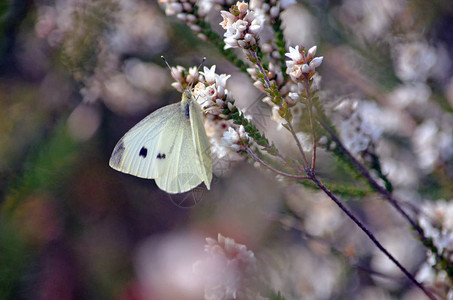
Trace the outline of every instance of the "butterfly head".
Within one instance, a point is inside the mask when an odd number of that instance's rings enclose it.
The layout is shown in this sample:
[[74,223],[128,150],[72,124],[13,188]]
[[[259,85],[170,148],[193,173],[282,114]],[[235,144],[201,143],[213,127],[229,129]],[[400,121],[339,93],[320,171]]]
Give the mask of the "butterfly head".
[[194,99],[193,93],[189,89],[185,89],[182,95],[182,101],[185,102],[193,101]]

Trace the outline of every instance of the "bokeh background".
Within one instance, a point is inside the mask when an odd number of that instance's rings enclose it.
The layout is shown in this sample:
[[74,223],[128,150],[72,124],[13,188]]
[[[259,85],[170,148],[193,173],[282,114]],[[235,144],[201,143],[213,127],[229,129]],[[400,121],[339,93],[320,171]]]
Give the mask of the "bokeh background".
[[[273,177],[244,159],[242,163],[225,165],[225,174],[215,177],[211,192],[200,190],[196,196],[171,197],[157,188],[153,180],[140,179],[114,171],[107,165],[112,149],[121,136],[142,118],[159,107],[179,101],[181,95],[171,88],[171,74],[159,58],[163,54],[171,65],[195,66],[206,56],[205,66],[217,65],[217,73],[233,74],[228,84],[239,106],[249,110],[262,130],[288,155],[297,155],[293,142],[277,125],[250,80],[221,56],[215,47],[198,39],[187,26],[173,17],[166,17],[163,8],[155,1],[127,0],[13,0],[0,2],[0,191],[1,195],[0,262],[0,299],[200,299],[200,295],[189,291],[191,277],[183,272],[201,256],[206,237],[217,238],[218,233],[233,238],[255,253],[264,290],[280,291],[286,299],[425,299],[408,281],[321,192]],[[385,0],[344,0],[340,1],[301,1],[283,14],[286,38],[290,45],[318,46],[318,56],[325,56],[320,72],[323,97],[333,107],[344,100],[361,102],[360,117],[383,131],[376,150],[398,196],[416,210],[429,201],[442,201],[446,206],[453,197],[453,64],[453,3],[448,0],[424,1]],[[413,273],[418,273],[425,259],[425,250],[413,236],[406,223],[361,181],[355,196],[344,194],[342,198],[401,262]],[[320,176],[330,183],[355,181],[344,174],[344,170],[328,152],[321,152],[319,159]],[[208,17],[215,30],[221,35],[219,8],[215,7]],[[347,114],[336,121],[339,127],[349,126]]]

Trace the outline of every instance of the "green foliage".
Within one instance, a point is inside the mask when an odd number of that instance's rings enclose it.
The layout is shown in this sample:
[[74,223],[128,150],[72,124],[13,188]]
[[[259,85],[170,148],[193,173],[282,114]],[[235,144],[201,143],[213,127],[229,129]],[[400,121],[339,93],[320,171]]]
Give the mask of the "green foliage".
[[17,206],[28,197],[41,191],[51,190],[57,187],[61,186],[61,181],[72,167],[75,161],[77,146],[67,131],[65,123],[60,123],[54,130],[52,134],[49,138],[42,141],[37,150],[28,157],[21,174],[10,184],[10,192],[6,197],[2,209],[2,222],[0,230],[0,251],[1,255],[0,264],[0,299],[13,299],[19,289],[23,274],[32,256],[29,247],[18,232],[14,225],[14,216],[17,211]]
[[18,235],[11,223],[4,220],[3,219],[0,230],[0,256],[1,254],[0,263],[0,299],[14,299],[18,292],[20,285],[20,280],[26,267],[31,259],[31,255],[27,251],[24,242],[19,234]]
[[28,158],[24,165],[23,174],[18,176],[10,186],[10,193],[6,197],[2,212],[6,216],[11,215],[17,205],[28,196],[37,191],[50,190],[60,186],[62,180],[74,164],[78,147],[76,143],[68,133],[65,123],[61,123],[56,126],[53,133],[48,139],[43,141],[33,153]]
[[273,292],[270,299],[273,300],[285,300],[285,297],[282,295],[281,294],[279,290],[277,293]]

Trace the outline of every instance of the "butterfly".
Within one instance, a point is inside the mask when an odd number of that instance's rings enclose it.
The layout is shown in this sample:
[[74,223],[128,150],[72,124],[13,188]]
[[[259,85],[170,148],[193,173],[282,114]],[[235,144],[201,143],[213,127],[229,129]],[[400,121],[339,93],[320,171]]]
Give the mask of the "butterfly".
[[212,169],[210,143],[204,128],[202,110],[191,91],[185,90],[182,95],[182,100],[178,103],[168,105],[153,112],[137,124],[122,137],[116,145],[110,158],[109,165],[116,170],[143,178],[153,178],[160,189],[171,194],[182,193],[193,189],[203,182],[209,191],[212,178]]

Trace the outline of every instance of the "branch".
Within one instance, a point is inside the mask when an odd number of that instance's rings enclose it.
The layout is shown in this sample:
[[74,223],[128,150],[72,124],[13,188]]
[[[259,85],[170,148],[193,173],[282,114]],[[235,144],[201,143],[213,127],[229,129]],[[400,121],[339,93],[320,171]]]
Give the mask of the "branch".
[[382,253],[384,253],[404,274],[418,287],[431,299],[436,300],[437,298],[430,292],[420,283],[416,280],[414,276],[405,269],[405,267],[400,264],[382,245],[375,237],[352,213],[352,212],[347,209],[336,196],[331,193],[331,191],[326,188],[314,175],[311,176],[311,180],[316,183],[317,186],[326,193],[344,213],[365,233]]

